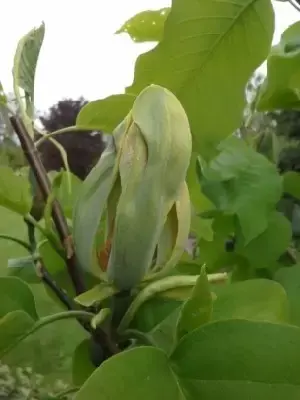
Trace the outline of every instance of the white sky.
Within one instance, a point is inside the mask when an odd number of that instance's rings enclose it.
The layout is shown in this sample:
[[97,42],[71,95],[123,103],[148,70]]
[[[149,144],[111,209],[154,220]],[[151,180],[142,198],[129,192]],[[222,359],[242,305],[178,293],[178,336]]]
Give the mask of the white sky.
[[[148,9],[156,9],[170,5],[171,0],[110,0],[106,1],[96,0],[2,0],[0,31],[0,78],[6,92],[12,90],[12,81],[11,72],[14,54],[18,39],[43,20],[46,25],[46,33],[37,68],[36,81],[35,104],[38,110],[45,111],[52,105],[64,97],[77,98],[82,95],[89,100],[99,99],[115,93],[122,93],[125,87],[132,82],[135,58],[141,53],[151,48],[154,44],[134,44],[127,34],[115,35],[113,34],[125,21],[136,13]],[[300,18],[300,14],[289,4],[275,2],[276,22],[275,42],[279,40],[280,35],[286,27]]]

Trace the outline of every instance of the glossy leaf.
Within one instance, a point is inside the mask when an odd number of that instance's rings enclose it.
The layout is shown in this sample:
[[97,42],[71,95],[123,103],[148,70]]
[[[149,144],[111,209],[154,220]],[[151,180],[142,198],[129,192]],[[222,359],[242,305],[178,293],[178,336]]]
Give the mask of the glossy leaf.
[[127,400],[154,400],[165,400],[184,399],[183,395],[169,364],[168,358],[161,350],[150,347],[139,347],[122,353],[111,358],[103,363],[84,384],[75,397],[75,400],[95,399],[99,397],[106,399],[117,400],[122,399]]
[[15,277],[0,277],[0,317],[2,317],[9,312],[20,310],[25,312],[34,320],[38,319],[37,311],[36,310],[34,297],[32,292],[29,286],[24,282],[20,279]]
[[7,351],[19,342],[26,332],[31,330],[33,327],[35,322],[30,315],[25,312],[21,310],[18,310],[7,313],[4,317],[0,318],[0,360],[6,351]]
[[258,101],[256,106],[258,110],[263,111],[281,109],[299,109],[300,107],[299,91],[300,87],[300,75],[298,66],[300,61],[300,41],[299,37],[300,33],[300,23],[298,22],[292,25],[283,33],[279,44],[273,47],[267,61],[267,77],[262,86],[259,93]]
[[10,210],[22,215],[26,215],[30,211],[32,202],[29,182],[23,177],[16,175],[12,169],[8,167],[0,167],[0,205]]
[[270,280],[260,279],[249,280],[221,286],[218,289],[217,297],[213,304],[212,320],[238,318],[242,318],[250,320],[284,323],[289,323],[289,307],[287,295],[283,287],[276,282]]
[[185,336],[179,343],[170,359],[175,369],[177,378],[187,398],[207,400],[228,399],[253,399],[260,400],[271,399],[280,400],[284,398],[295,400],[299,398],[300,392],[299,360],[300,352],[300,330],[296,327],[263,322],[255,322],[243,320],[228,320],[207,324]]
[[203,267],[197,280],[190,297],[181,307],[180,315],[178,320],[177,329],[177,336],[178,340],[188,333],[199,327],[203,324],[207,323],[211,320],[213,305],[213,301],[210,287],[205,270]]
[[288,297],[289,302],[290,314],[290,322],[300,327],[300,309],[299,305],[300,297],[300,265],[298,264],[291,267],[282,268],[277,271],[275,275],[274,279],[282,285],[286,292]]
[[207,165],[203,163],[202,171],[201,186],[204,194],[213,202],[217,209],[222,211],[229,215],[237,215],[246,244],[259,235],[267,228],[269,213],[275,209],[275,205],[279,201],[282,191],[282,179],[277,172],[276,167],[263,156],[259,154],[249,147],[241,140],[234,137],[230,137],[224,141],[218,146],[219,154]]
[[116,34],[124,33],[128,33],[132,40],[137,43],[151,41],[160,41],[163,36],[165,20],[169,14],[170,8],[163,8],[158,10],[150,10],[141,12],[137,14],[133,17],[126,21],[119,30],[117,30]]
[[91,350],[90,339],[84,339],[77,347],[73,355],[72,366],[72,380],[74,385],[79,386],[83,385],[83,384],[95,370],[95,366],[93,364],[91,360]]
[[254,268],[266,268],[274,266],[279,257],[286,251],[290,244],[292,237],[292,231],[290,222],[286,219],[284,215],[278,212],[273,212],[269,217],[267,229],[251,241],[244,247],[242,240],[237,243],[236,250],[239,254],[245,257]]
[[[218,2],[191,0],[177,0],[172,3],[171,11],[166,21],[163,39],[154,49],[138,57],[135,67],[134,83],[126,89],[128,93],[136,95],[150,83],[155,83],[172,91],[182,104],[189,118],[194,138],[194,150],[205,156],[210,155],[215,143],[226,137],[239,127],[245,103],[245,86],[254,70],[264,61],[270,49],[274,28],[274,14],[270,0],[239,0],[233,3],[229,1]],[[227,100],[230,92],[230,101]]]
[[90,102],[82,108],[77,117],[76,126],[81,129],[92,130],[102,130],[106,132],[111,133],[124,118],[132,107],[135,99],[135,95],[125,94],[120,94],[118,95],[113,95],[103,99]]

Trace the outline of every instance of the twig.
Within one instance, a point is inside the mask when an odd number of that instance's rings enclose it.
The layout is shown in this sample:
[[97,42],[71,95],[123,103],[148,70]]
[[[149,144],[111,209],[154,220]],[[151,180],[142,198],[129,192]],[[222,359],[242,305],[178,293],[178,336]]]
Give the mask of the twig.
[[35,265],[36,269],[36,272],[38,276],[54,293],[61,302],[61,303],[65,305],[68,310],[74,310],[75,308],[74,304],[72,301],[64,291],[64,290],[59,287],[54,280],[51,275],[44,266],[41,260],[38,260]]
[[[12,116],[10,121],[20,141],[21,146],[36,179],[44,200],[46,202],[51,191],[51,185],[47,175],[47,173],[40,159],[36,148],[32,139],[28,133],[22,121],[18,117]],[[78,295],[85,291],[83,279],[77,264],[76,255],[75,255],[72,241],[66,220],[64,216],[59,202],[55,200],[52,205],[52,217],[62,244],[66,252],[66,260],[68,271],[76,293]]]

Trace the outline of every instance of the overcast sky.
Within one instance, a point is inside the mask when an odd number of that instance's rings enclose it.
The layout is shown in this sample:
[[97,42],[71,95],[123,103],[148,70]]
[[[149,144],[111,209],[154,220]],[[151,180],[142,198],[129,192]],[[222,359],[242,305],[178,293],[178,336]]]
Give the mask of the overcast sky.
[[[171,0],[86,0],[82,1],[66,0],[2,0],[0,31],[0,78],[6,91],[12,90],[11,70],[16,45],[20,37],[44,20],[46,25],[46,33],[37,69],[36,82],[35,102],[38,110],[44,111],[63,97],[77,98],[82,95],[90,100],[106,97],[111,94],[123,92],[125,86],[129,85],[133,78],[133,72],[134,62],[138,54],[152,48],[152,44],[134,44],[126,34],[114,35],[115,31],[129,18],[139,11],[170,6]],[[300,14],[290,4],[274,2],[276,17],[276,29],[274,41],[278,41],[281,33],[286,27],[300,18]]]

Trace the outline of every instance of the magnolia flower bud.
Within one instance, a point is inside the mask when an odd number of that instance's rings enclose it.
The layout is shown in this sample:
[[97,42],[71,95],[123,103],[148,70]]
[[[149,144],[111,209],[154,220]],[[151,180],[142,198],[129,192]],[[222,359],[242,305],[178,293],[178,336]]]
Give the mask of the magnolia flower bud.
[[119,151],[119,170],[121,191],[117,206],[110,254],[107,271],[109,280],[120,290],[130,289],[140,282],[153,265],[153,258],[170,211],[180,196],[185,179],[190,160],[192,143],[188,120],[183,108],[175,96],[167,90],[158,86],[151,85],[142,92],[135,101],[131,114],[129,126],[122,139]]
[[[183,251],[189,233],[190,223],[190,206],[189,195],[185,179],[191,156],[192,140],[188,120],[184,110],[177,98],[169,91],[157,85],[151,85],[142,91],[135,101],[132,110],[114,132],[111,144],[83,184],[83,190],[76,207],[74,217],[74,240],[78,257],[82,265],[103,280],[108,280],[119,290],[129,290],[137,285],[144,279],[150,279],[158,274],[167,273],[178,261]],[[93,252],[96,234],[102,215],[106,209],[106,243],[104,251],[100,252],[100,268],[94,263]],[[85,229],[87,236],[83,236]]]

